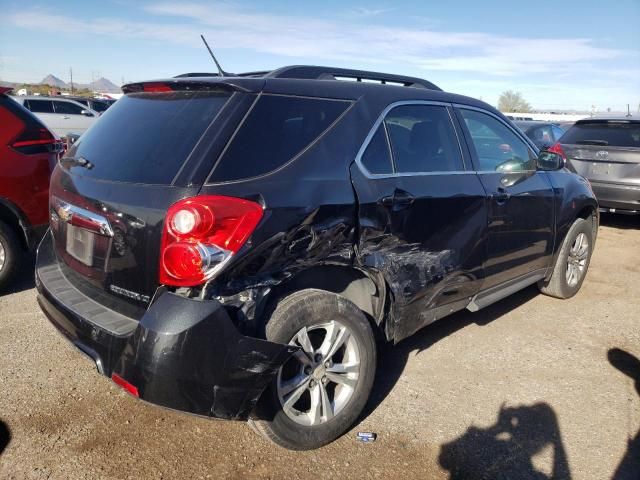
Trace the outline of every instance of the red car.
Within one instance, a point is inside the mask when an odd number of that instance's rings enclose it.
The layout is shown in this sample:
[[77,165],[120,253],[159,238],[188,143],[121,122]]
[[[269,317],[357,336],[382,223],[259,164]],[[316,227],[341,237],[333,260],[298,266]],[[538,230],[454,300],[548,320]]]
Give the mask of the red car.
[[63,149],[62,141],[51,132],[31,113],[8,96],[10,88],[0,87],[0,289],[6,287],[17,270],[23,254],[35,246],[38,240],[48,225],[48,195],[50,175]]

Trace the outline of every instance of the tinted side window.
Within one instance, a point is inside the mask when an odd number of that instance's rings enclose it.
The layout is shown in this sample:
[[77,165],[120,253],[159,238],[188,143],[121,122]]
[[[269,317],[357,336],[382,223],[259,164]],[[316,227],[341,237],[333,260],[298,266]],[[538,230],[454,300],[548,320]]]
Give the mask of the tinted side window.
[[362,156],[362,163],[368,171],[374,174],[388,174],[393,172],[393,169],[389,146],[386,136],[384,125],[380,125],[371,140],[367,148]]
[[91,109],[97,112],[101,113],[105,111],[106,111],[109,106],[109,105],[103,102],[91,102],[91,106],[90,104]]
[[535,155],[525,142],[503,123],[491,116],[474,110],[459,109],[468,130],[479,161],[478,169],[482,171],[517,171],[532,170],[536,168]]
[[446,107],[433,105],[408,105],[397,107],[390,111],[385,120],[391,143],[397,171],[402,173],[417,172],[434,172],[464,170],[463,163],[459,146],[451,119]]
[[53,109],[52,102],[48,100],[35,100],[31,99],[26,101],[29,105],[26,105],[30,111],[38,113],[54,113]]
[[210,181],[227,181],[254,177],[268,173],[285,164],[299,154],[323,133],[349,107],[350,102],[337,100],[271,95],[262,95],[243,123],[215,168]]
[[69,102],[59,101],[53,101],[55,112],[59,114],[66,114],[81,115],[83,108],[79,105],[74,104]]
[[563,129],[557,126],[552,126],[552,130],[554,135],[554,139],[557,141],[558,140],[562,137],[565,132]]
[[537,146],[542,145],[551,145],[554,141],[554,137],[552,131],[551,125],[542,125],[544,126],[537,127],[532,131],[530,137],[534,142]]

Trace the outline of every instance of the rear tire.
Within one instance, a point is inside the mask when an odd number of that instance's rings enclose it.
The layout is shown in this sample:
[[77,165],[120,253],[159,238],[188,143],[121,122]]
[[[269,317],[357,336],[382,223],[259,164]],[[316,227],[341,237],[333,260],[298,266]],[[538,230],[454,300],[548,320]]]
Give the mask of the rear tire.
[[0,221],[0,290],[5,289],[9,284],[17,271],[22,255],[22,250],[18,238],[13,229],[3,222]]
[[564,240],[556,261],[552,274],[548,281],[541,281],[538,285],[541,292],[550,296],[562,299],[570,298],[578,292],[586,276],[594,244],[592,222],[578,217],[570,228]]
[[373,333],[366,317],[353,303],[341,296],[321,290],[306,289],[291,294],[278,302],[266,326],[266,338],[271,341],[302,346],[300,352],[284,364],[261,398],[249,422],[256,431],[279,446],[294,450],[306,450],[318,448],[336,439],[350,428],[362,411],[368,399],[374,380],[376,364],[376,348]]

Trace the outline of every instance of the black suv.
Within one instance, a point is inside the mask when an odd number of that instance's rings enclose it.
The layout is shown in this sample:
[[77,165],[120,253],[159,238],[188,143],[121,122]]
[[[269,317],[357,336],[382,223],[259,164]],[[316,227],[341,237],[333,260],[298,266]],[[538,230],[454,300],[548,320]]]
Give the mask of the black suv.
[[73,146],[54,171],[50,193],[50,231],[39,247],[36,271],[39,304],[54,325],[97,364],[97,369],[131,394],[155,404],[195,414],[228,419],[250,419],[255,428],[277,444],[292,449],[312,449],[334,440],[352,425],[366,404],[376,373],[376,340],[398,342],[438,319],[465,308],[473,312],[536,282],[543,292],[563,299],[574,295],[583,283],[594,245],[599,218],[596,200],[587,181],[564,168],[559,154],[537,153],[536,147],[498,111],[481,101],[444,92],[423,79],[351,70],[298,66],[271,71],[224,77],[186,77],[125,85],[125,94]]

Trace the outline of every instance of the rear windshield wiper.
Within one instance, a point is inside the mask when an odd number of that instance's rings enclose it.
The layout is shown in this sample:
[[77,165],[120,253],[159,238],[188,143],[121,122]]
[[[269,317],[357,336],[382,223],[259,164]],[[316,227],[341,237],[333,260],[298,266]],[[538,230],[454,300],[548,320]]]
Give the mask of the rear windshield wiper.
[[68,164],[72,166],[78,166],[83,167],[91,170],[94,166],[90,161],[83,157],[72,157],[66,156],[68,157],[63,157],[60,161],[61,164]]
[[608,146],[610,142],[603,140],[581,140],[576,142],[576,144],[592,145],[603,146]]

